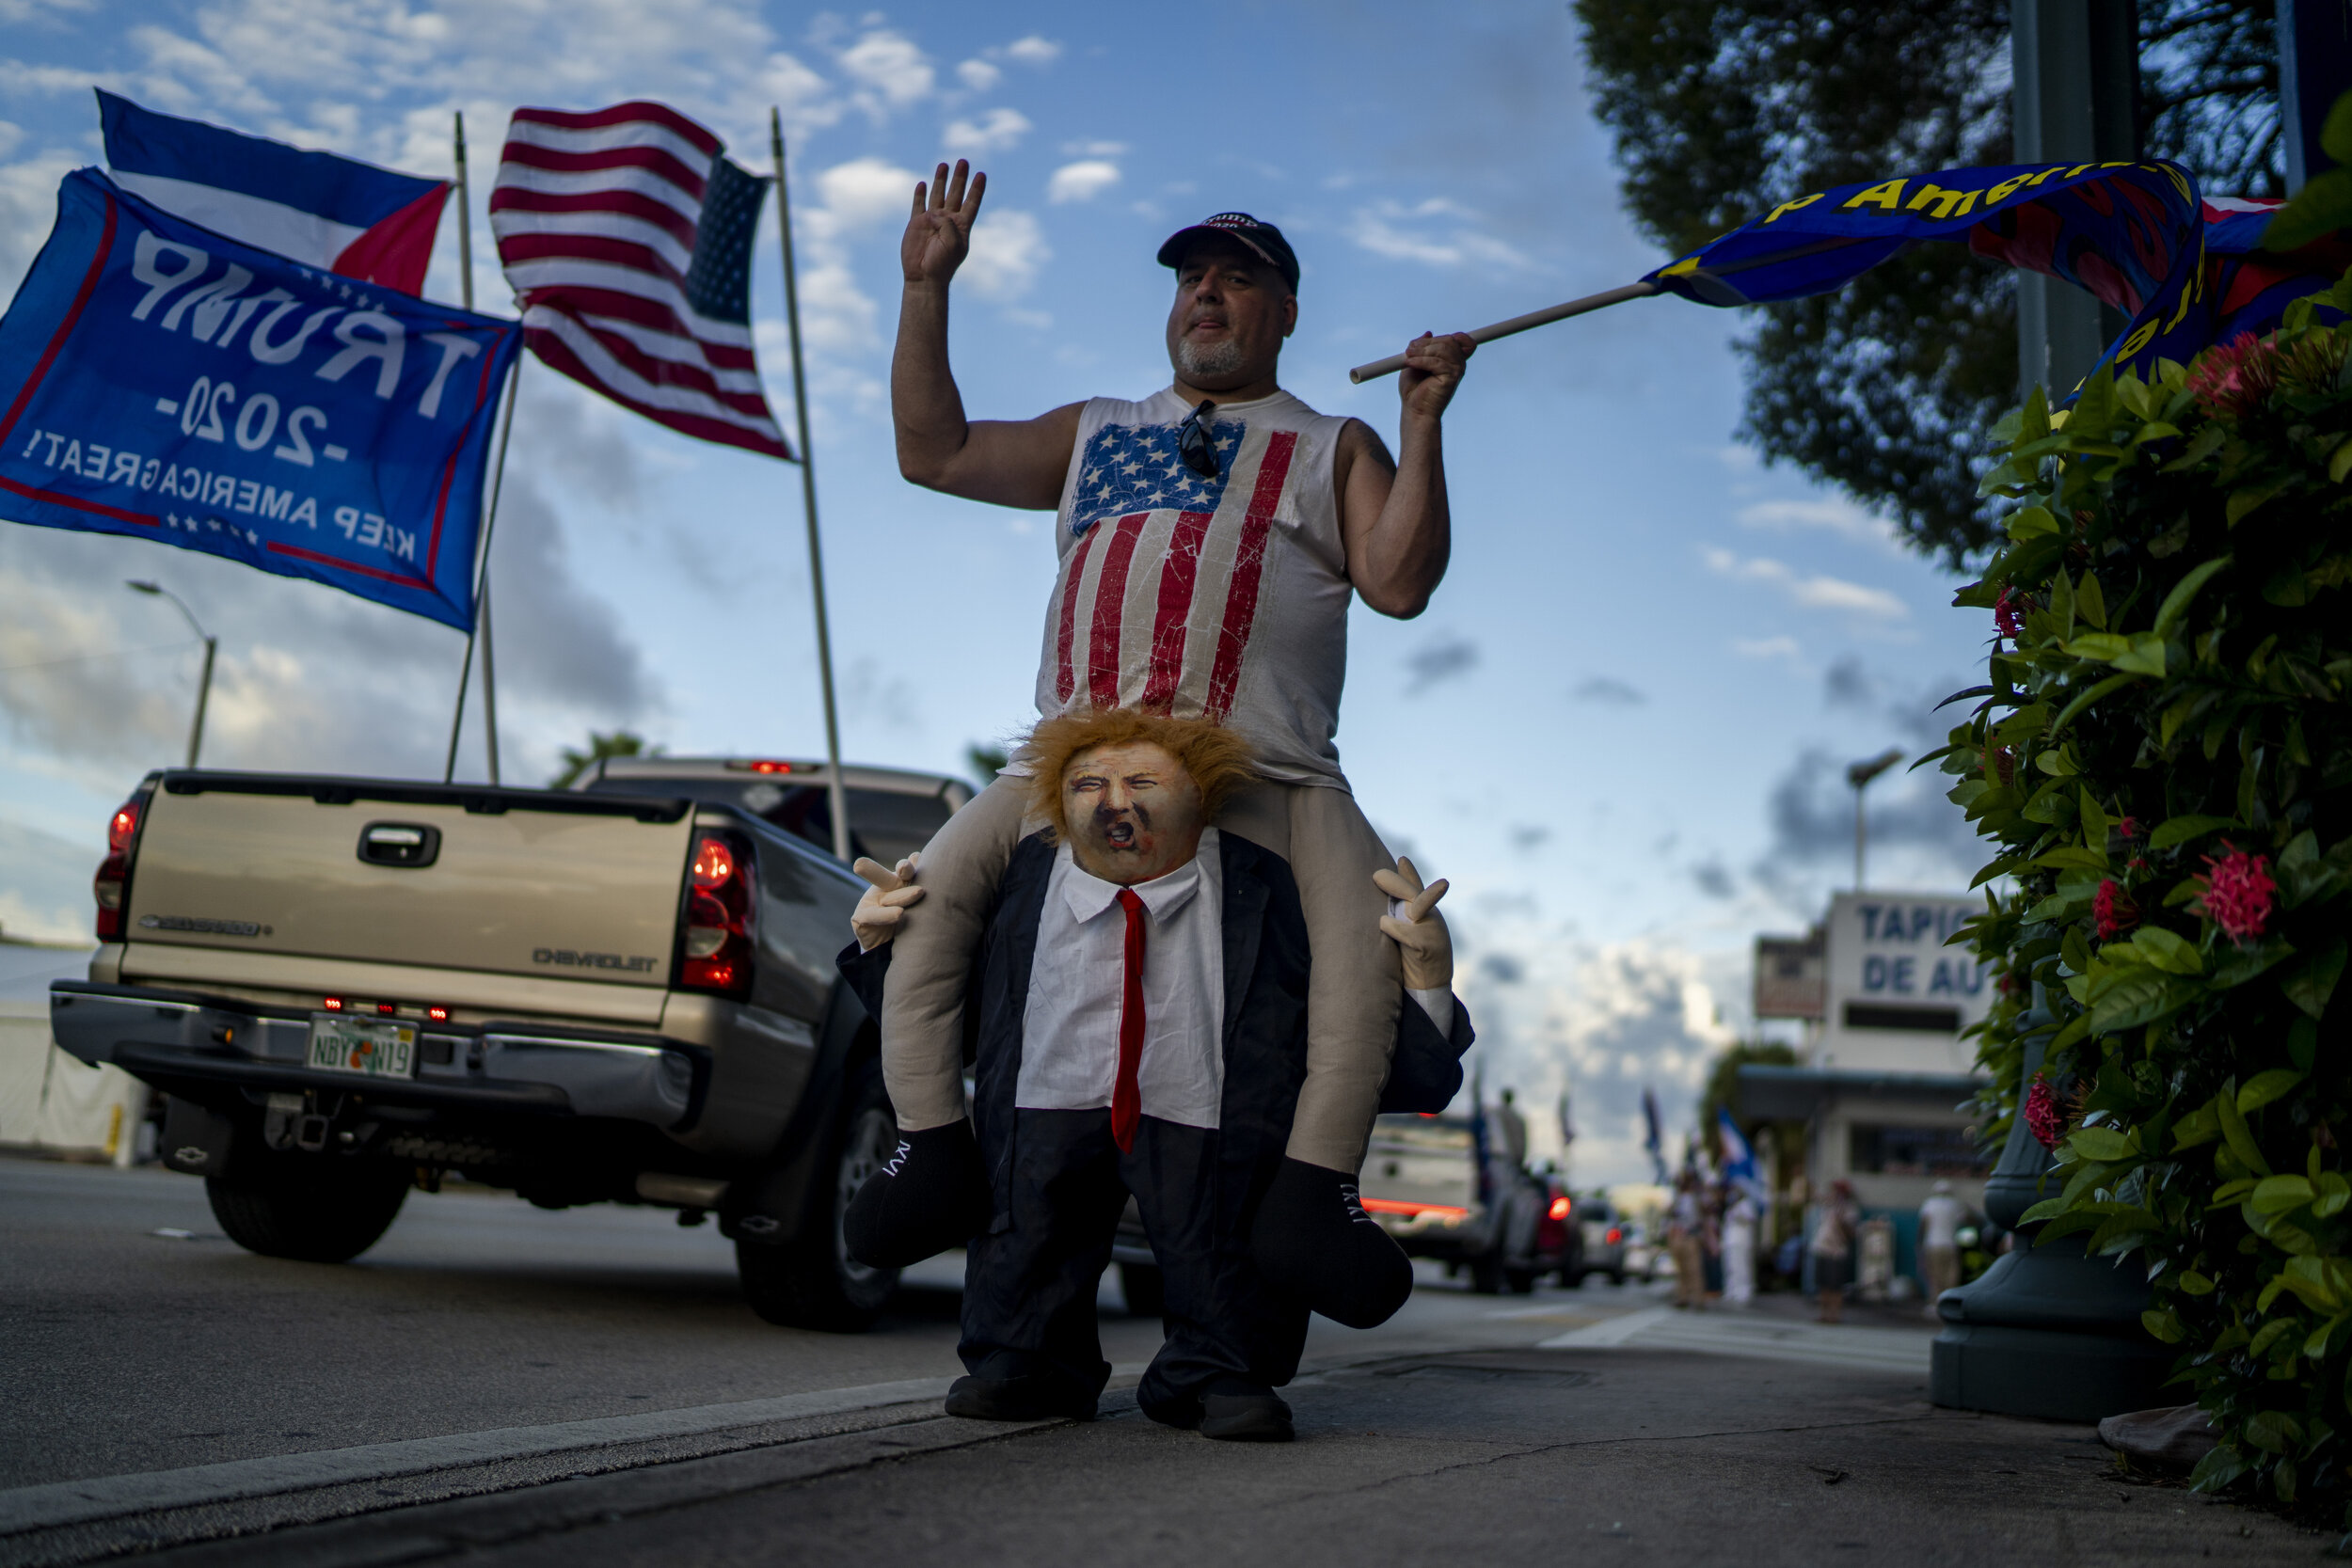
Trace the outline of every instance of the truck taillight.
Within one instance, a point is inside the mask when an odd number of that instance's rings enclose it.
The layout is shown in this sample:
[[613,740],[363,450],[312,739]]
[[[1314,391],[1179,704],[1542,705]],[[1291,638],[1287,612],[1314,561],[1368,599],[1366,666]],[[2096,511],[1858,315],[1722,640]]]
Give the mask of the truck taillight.
[[690,866],[684,911],[680,979],[681,988],[739,997],[748,994],[751,987],[755,906],[752,879],[753,865],[748,847],[732,833],[702,832],[697,835]]
[[143,806],[143,798],[135,796],[119,808],[108,823],[107,852],[93,879],[93,891],[97,906],[96,933],[101,942],[121,941],[128,897],[132,851]]
[[1549,1217],[1553,1220],[1565,1220],[1572,1212],[1572,1204],[1569,1197],[1564,1195],[1555,1197],[1549,1206]]

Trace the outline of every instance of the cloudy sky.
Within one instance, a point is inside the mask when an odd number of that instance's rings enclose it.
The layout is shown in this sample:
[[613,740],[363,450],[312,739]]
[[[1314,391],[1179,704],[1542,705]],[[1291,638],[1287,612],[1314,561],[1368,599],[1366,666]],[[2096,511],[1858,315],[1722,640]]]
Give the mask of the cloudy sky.
[[[1281,224],[1304,260],[1301,320],[1282,377],[1307,402],[1395,434],[1394,382],[1351,388],[1344,368],[1392,351],[1419,330],[1465,327],[1630,280],[1658,261],[1624,221],[1565,8],[1240,3],[1213,8],[916,5],[862,13],[716,0],[0,0],[0,295],[12,293],[51,222],[60,176],[101,160],[93,85],[161,109],[435,176],[448,172],[453,110],[471,131],[479,297],[506,310],[484,208],[506,115],[520,103],[576,109],[655,97],[710,125],[749,167],[768,170],[767,108],[780,105],[790,140],[819,481],[848,753],[861,760],[960,770],[965,747],[1023,725],[1054,558],[1046,519],[923,494],[896,477],[885,390],[898,299],[896,241],[911,185],[937,158],[970,155],[991,173],[990,198],[957,298],[952,352],[973,412],[1019,418],[1091,394],[1141,396],[1165,383],[1166,232],[1233,207]],[[1638,302],[1482,351],[1447,421],[1456,543],[1450,578],[1418,622],[1356,612],[1341,753],[1374,822],[1448,878],[1488,1082],[1540,1106],[1574,1091],[1580,1182],[1637,1176],[1640,1087],[1684,1123],[1708,1055],[1747,1028],[1748,944],[1756,931],[1802,928],[1851,870],[1850,759],[1941,742],[1927,705],[1970,681],[1984,617],[1947,608],[1952,583],[1850,503],[1738,448],[1737,316],[1671,299]],[[152,544],[0,525],[0,925],[16,934],[81,933],[104,817],[146,768],[180,759],[199,658],[175,611],[120,584],[154,576],[186,598],[222,639],[204,760],[216,766],[438,776],[463,642],[455,632],[331,592]],[[675,437],[527,365],[492,564],[507,780],[543,780],[587,731],[626,725],[678,752],[821,751],[798,475],[783,465]],[[1963,886],[1975,863],[1964,830],[1924,774],[1874,785],[1874,884],[1930,890]],[[755,310],[771,396],[787,421],[791,394],[773,228],[759,251]],[[428,294],[457,298],[455,223],[447,219]],[[460,769],[481,777],[482,737],[470,723]]]

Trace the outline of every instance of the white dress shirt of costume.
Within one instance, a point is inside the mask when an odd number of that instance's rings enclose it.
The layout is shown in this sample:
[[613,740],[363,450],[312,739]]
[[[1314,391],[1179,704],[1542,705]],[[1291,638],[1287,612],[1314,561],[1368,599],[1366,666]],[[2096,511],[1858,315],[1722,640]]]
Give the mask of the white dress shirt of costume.
[[[1015,1104],[1025,1109],[1082,1110],[1109,1107],[1118,1071],[1127,921],[1118,900],[1121,886],[1094,877],[1078,867],[1067,841],[1059,847],[1044,895],[1025,1008]],[[1137,1072],[1141,1115],[1206,1130],[1220,1126],[1224,995],[1221,866],[1216,829],[1204,829],[1195,859],[1174,872],[1133,887],[1146,912],[1142,989],[1146,1029]]]

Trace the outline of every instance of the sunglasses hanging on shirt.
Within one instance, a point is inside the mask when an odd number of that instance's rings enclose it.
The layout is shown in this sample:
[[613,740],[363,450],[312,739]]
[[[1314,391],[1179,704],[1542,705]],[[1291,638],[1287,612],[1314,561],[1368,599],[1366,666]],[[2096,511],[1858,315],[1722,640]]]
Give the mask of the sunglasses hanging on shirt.
[[1179,456],[1187,467],[1205,478],[1216,479],[1220,473],[1213,435],[1212,418],[1216,405],[1213,400],[1203,400],[1179,426]]

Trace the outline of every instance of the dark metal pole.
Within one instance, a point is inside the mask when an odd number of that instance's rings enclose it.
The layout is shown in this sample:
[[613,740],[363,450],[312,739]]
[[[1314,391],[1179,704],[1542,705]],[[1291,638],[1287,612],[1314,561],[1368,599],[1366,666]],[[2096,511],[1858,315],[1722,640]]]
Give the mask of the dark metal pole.
[[198,767],[217,645],[217,638],[209,635],[204,638],[204,657],[189,745],[187,765],[191,769]]
[[[507,404],[501,418],[499,449],[494,469],[493,483],[480,544],[477,571],[475,628],[469,631],[465,658],[445,765],[444,783],[453,782],[468,684],[478,633],[483,637],[485,675],[485,702],[495,702],[488,690],[488,561],[516,404],[518,399],[521,360],[519,355],[506,391]],[[490,714],[490,753],[493,770],[491,782],[496,783],[495,710]]]
[[771,150],[775,167],[786,298],[793,372],[799,445],[827,750],[828,803],[833,831],[834,853],[846,863],[850,860],[850,831],[842,769],[810,432],[809,406],[798,311],[795,266],[789,214],[786,160],[779,112],[771,105]]
[[[2124,161],[2137,158],[2136,19],[2131,0],[2011,0],[2014,159],[2020,163]],[[2020,397],[2041,385],[2054,399],[2071,390],[2093,368],[2105,348],[2127,325],[2124,317],[2075,285],[2038,273],[2019,269],[2016,277],[2020,351]]]

